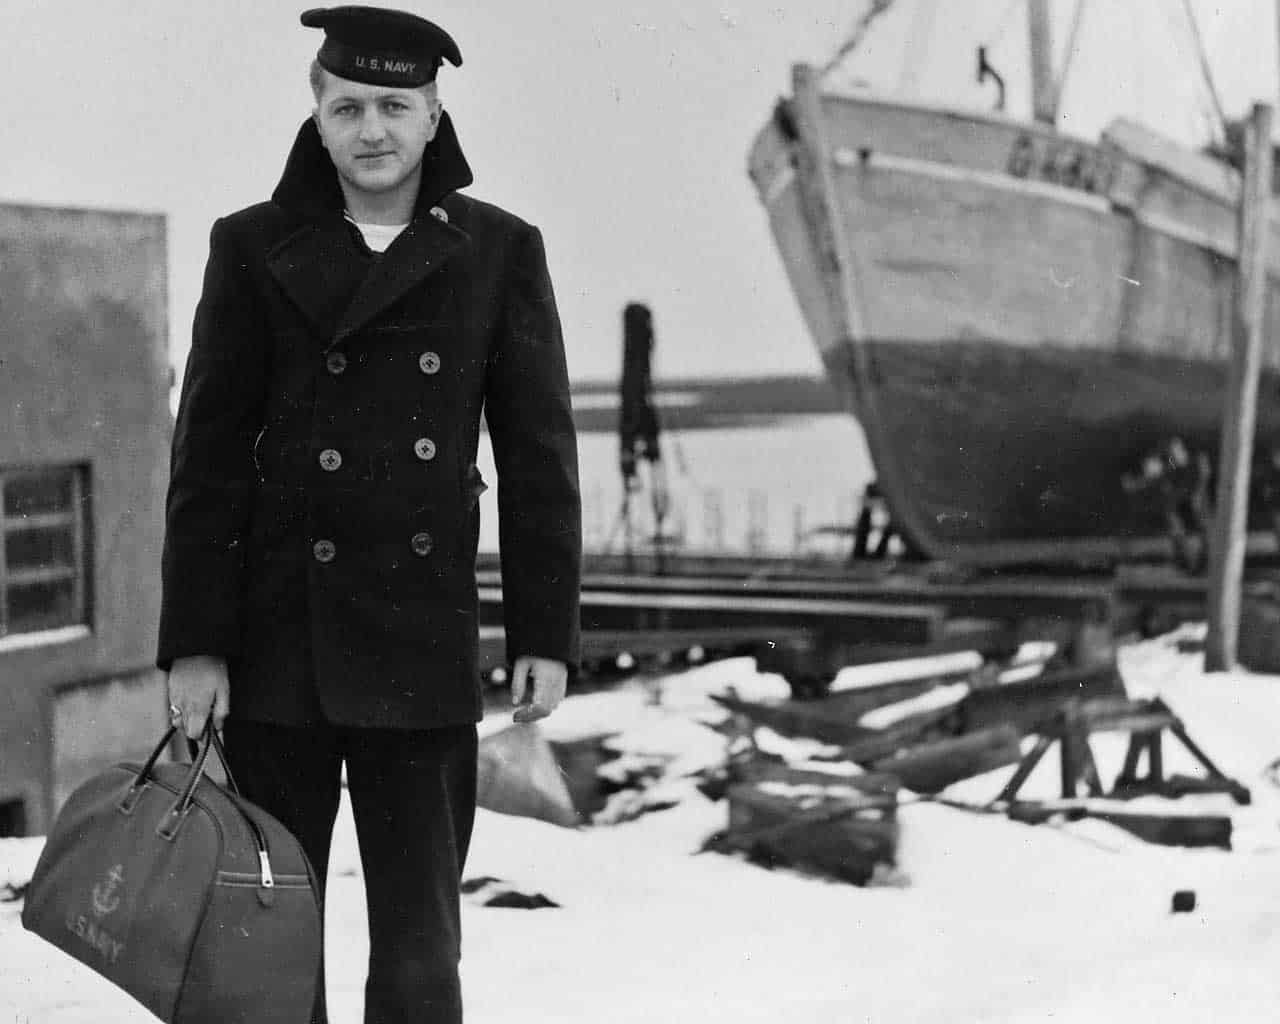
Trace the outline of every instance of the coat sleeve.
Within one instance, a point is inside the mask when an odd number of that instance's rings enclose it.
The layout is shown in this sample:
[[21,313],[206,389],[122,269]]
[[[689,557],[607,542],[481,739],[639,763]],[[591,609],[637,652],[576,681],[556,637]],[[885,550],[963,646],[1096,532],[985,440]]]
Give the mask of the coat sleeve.
[[564,661],[575,673],[579,657],[579,596],[581,565],[581,519],[576,442],[562,334],[540,232],[524,224],[515,238],[502,301],[503,317],[489,363],[485,411],[498,474],[498,500],[507,659],[530,655]]
[[253,448],[263,421],[267,350],[259,301],[246,264],[237,253],[226,220],[213,225],[202,296],[198,304],[172,445],[162,568],[162,597],[157,665],[166,671],[178,656],[216,655],[231,659],[239,652],[244,541],[256,479]]

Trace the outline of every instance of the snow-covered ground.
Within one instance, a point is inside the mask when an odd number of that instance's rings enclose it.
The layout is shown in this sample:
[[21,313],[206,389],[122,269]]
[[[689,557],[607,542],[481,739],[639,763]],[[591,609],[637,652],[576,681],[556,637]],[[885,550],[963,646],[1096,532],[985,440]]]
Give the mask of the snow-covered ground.
[[[1034,827],[922,800],[902,807],[900,865],[906,885],[858,888],[695,850],[726,821],[726,804],[710,802],[679,775],[716,762],[724,739],[699,723],[716,717],[705,695],[732,685],[744,696],[783,695],[781,680],[756,674],[750,661],[727,662],[615,692],[574,697],[541,728],[553,738],[617,732],[613,747],[638,763],[663,758],[668,766],[659,796],[678,805],[609,827],[576,830],[480,811],[467,876],[492,875],[561,905],[533,911],[465,904],[464,985],[472,1024],[778,1022],[1142,1022],[1275,1021],[1280,1013],[1280,792],[1263,771],[1280,753],[1280,679],[1241,673],[1205,676],[1198,656],[1163,638],[1123,649],[1121,667],[1132,696],[1163,695],[1218,766],[1252,788],[1253,806],[1238,809],[1222,796],[1181,802],[1233,815],[1234,852],[1174,849],[1147,845],[1097,820]],[[152,1019],[127,997],[19,928],[17,904],[0,904],[0,1024],[121,1024]],[[333,1024],[360,1021],[366,939],[359,864],[351,821],[344,812],[335,841],[328,912],[329,981]],[[0,883],[26,881],[38,852],[39,840],[0,841]],[[947,796],[977,803],[996,794],[1011,768],[954,786]],[[1057,771],[1050,759],[1028,782],[1024,795],[1053,795]],[[1095,744],[1104,778],[1119,767],[1120,740]],[[1171,895],[1182,888],[1196,891],[1195,912],[1171,915]],[[1167,770],[1193,772],[1168,743]]]

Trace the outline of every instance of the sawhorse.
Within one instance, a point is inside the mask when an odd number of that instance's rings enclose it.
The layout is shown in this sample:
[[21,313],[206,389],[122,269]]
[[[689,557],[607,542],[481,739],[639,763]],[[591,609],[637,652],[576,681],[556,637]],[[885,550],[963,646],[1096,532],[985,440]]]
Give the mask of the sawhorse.
[[[1227,793],[1239,804],[1249,804],[1252,797],[1247,787],[1223,774],[1187,733],[1184,724],[1162,699],[1132,700],[1121,698],[1101,698],[1069,702],[1041,731],[1034,748],[1027,753],[994,803],[1015,804],[1019,790],[1055,741],[1061,748],[1061,794],[1064,799],[1076,799],[1083,784],[1088,796],[1127,799],[1148,794],[1174,798],[1190,793]],[[1089,741],[1090,734],[1108,731],[1129,732],[1130,738],[1123,766],[1109,793],[1105,791]],[[1208,777],[1199,778],[1177,775],[1164,777],[1163,734],[1168,730],[1204,768]],[[1146,774],[1138,776],[1139,761],[1146,754]]]

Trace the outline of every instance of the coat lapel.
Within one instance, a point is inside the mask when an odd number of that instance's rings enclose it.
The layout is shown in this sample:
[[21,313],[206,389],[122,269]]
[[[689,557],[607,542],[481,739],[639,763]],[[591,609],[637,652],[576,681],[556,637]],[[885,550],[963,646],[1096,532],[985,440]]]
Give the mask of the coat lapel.
[[466,233],[431,216],[416,218],[372,266],[348,302],[333,334],[331,345],[336,344],[357,331],[441,268],[469,239]]
[[303,312],[321,336],[333,339],[347,306],[369,272],[370,262],[357,248],[350,236],[350,229],[344,221],[328,218],[323,222],[306,224],[287,238],[267,256],[268,267],[283,291]]

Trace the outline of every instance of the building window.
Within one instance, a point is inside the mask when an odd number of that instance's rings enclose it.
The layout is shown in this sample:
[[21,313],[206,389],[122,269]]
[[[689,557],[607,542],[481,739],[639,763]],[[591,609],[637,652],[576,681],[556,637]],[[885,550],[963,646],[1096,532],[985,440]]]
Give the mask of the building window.
[[0,839],[22,837],[27,835],[28,819],[24,802],[18,799],[0,801]]
[[0,469],[0,507],[2,511],[4,542],[0,557],[0,636],[34,632],[88,623],[88,594],[89,560],[87,549],[88,517],[87,468],[82,466],[50,466]]

